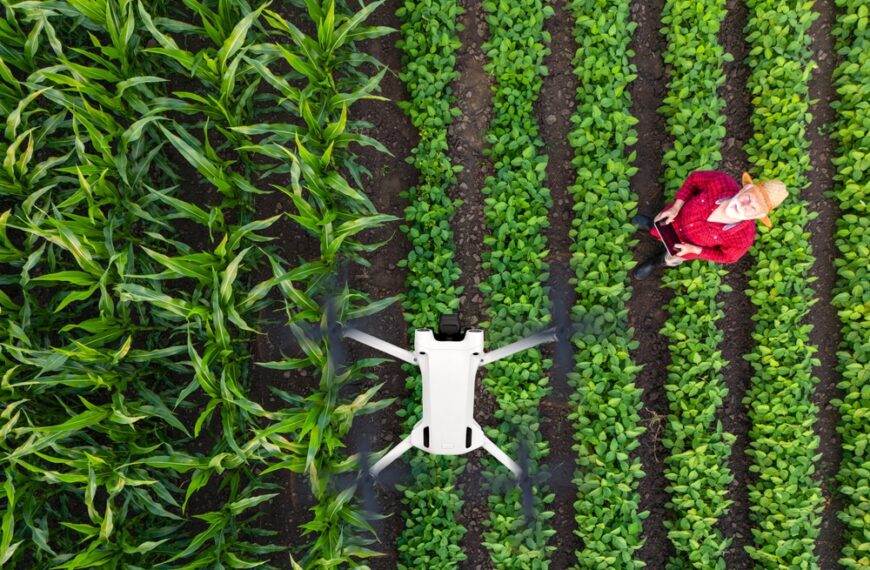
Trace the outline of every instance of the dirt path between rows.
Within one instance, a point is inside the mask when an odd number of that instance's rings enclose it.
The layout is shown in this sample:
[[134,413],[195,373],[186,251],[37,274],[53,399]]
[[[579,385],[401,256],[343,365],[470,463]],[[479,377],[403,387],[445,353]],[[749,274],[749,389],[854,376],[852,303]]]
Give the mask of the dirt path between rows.
[[[489,35],[483,7],[478,3],[468,0],[460,3],[465,10],[461,18],[464,29],[458,33],[461,45],[457,53],[457,69],[461,75],[452,83],[458,106],[462,113],[448,129],[449,153],[453,164],[463,165],[463,169],[458,175],[458,186],[449,190],[450,198],[463,200],[450,224],[457,244],[456,262],[462,271],[456,285],[464,287],[460,300],[460,310],[464,325],[472,327],[488,319],[484,298],[478,286],[488,278],[488,272],[483,269],[481,253],[486,232],[483,189],[486,178],[492,171],[491,162],[482,154],[485,147],[484,136],[491,121],[491,77],[483,70],[487,59],[481,47]],[[489,519],[488,486],[481,471],[486,453],[480,448],[465,456],[469,459],[465,471],[458,481],[464,502],[459,521],[467,530],[461,545],[467,556],[465,566],[483,570],[492,569],[492,564],[487,550],[483,544],[484,522]],[[483,387],[484,370],[478,372],[475,388],[474,418],[484,428],[494,425],[495,397]]]
[[[644,280],[632,279],[633,294],[628,303],[629,323],[640,346],[631,354],[634,361],[643,367],[635,382],[642,390],[641,424],[646,428],[636,454],[640,457],[644,474],[639,486],[639,510],[650,512],[643,524],[645,542],[636,556],[650,568],[663,568],[675,552],[663,522],[672,516],[665,506],[669,498],[666,491],[667,481],[664,475],[666,451],[661,440],[668,411],[668,403],[665,388],[667,365],[670,361],[667,340],[660,332],[668,316],[664,308],[673,295],[671,290],[661,288],[661,270]],[[638,171],[631,181],[631,188],[638,198],[638,212],[653,216],[665,205],[664,190],[660,180],[664,171],[662,160],[665,150],[672,142],[667,134],[665,118],[657,112],[666,93],[667,74],[661,57],[667,44],[660,30],[664,0],[632,3],[632,20],[638,23],[631,45],[635,54],[634,61],[639,75],[632,85],[632,114],[640,121],[636,126],[638,136],[636,164]],[[635,251],[635,258],[640,264],[661,247],[647,235],[642,235]]]
[[843,396],[837,385],[841,378],[836,354],[841,338],[840,322],[831,301],[837,276],[833,261],[837,253],[834,241],[835,223],[840,214],[835,200],[824,194],[833,188],[834,167],[831,161],[834,150],[834,143],[828,130],[835,117],[830,103],[837,98],[831,75],[838,62],[830,29],[837,15],[832,0],[818,0],[813,7],[821,15],[814,23],[810,31],[813,41],[812,47],[817,67],[809,84],[810,98],[819,101],[811,107],[813,118],[807,131],[812,170],[809,174],[810,187],[802,192],[802,197],[808,201],[810,210],[818,213],[818,217],[809,222],[810,243],[816,259],[809,275],[817,280],[812,284],[818,302],[811,308],[807,321],[813,325],[809,341],[819,349],[816,355],[821,365],[814,367],[814,374],[819,380],[812,401],[819,409],[815,430],[820,439],[821,460],[817,472],[825,502],[820,533],[816,543],[816,552],[822,570],[838,568],[838,563],[844,543],[843,526],[837,515],[843,506],[834,491],[836,483],[835,479],[842,457],[841,438],[836,429],[840,419],[837,411],[830,403],[831,399]]
[[[548,156],[547,183],[553,202],[547,235],[549,254],[547,258],[550,274],[548,282],[551,311],[555,320],[566,315],[555,315],[556,310],[569,313],[576,302],[576,294],[568,280],[573,275],[569,266],[571,241],[569,234],[573,217],[573,200],[568,189],[575,181],[575,171],[571,164],[574,152],[568,141],[568,134],[572,128],[570,117],[576,105],[575,98],[578,81],[572,70],[572,59],[577,49],[572,33],[573,17],[562,4],[552,3],[555,15],[547,20],[544,28],[551,34],[550,55],[543,60],[549,74],[543,78],[540,97],[535,106],[541,137]],[[567,568],[576,561],[576,552],[582,548],[582,542],[576,532],[574,502],[577,497],[577,488],[572,482],[577,457],[573,449],[573,428],[568,416],[571,411],[570,398],[573,391],[567,381],[567,374],[573,370],[575,360],[567,353],[563,359],[551,343],[542,347],[542,355],[554,361],[549,374],[552,391],[539,405],[541,432],[549,447],[549,454],[542,460],[550,474],[549,488],[556,498],[549,506],[555,514],[550,523],[556,532],[550,543],[557,548],[550,559],[552,569]]]
[[[727,498],[732,501],[731,507],[720,519],[718,525],[724,536],[733,540],[724,555],[727,567],[741,570],[752,568],[752,562],[744,547],[752,544],[748,489],[748,485],[753,479],[749,471],[750,460],[746,453],[751,423],[743,400],[751,384],[752,367],[743,357],[752,351],[755,309],[745,292],[749,281],[747,272],[755,263],[753,256],[747,253],[738,263],[726,267],[727,273],[722,282],[732,288],[731,292],[721,292],[718,299],[724,302],[724,316],[719,325],[725,335],[720,349],[727,364],[723,370],[723,378],[728,391],[717,416],[726,431],[736,436],[728,466],[734,478],[728,490]],[[719,90],[719,94],[725,101],[726,133],[721,149],[722,158],[720,169],[739,181],[741,174],[750,167],[744,148],[751,135],[750,117],[751,109],[751,97],[746,88],[749,70],[744,62],[748,49],[744,33],[748,13],[745,4],[737,0],[727,0],[726,6],[728,10],[719,35],[719,42],[735,60],[724,65],[726,80]]]

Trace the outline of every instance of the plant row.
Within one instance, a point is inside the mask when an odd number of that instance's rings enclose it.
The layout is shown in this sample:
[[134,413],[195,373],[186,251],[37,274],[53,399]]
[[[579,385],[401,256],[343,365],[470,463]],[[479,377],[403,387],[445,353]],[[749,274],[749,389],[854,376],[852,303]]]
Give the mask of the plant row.
[[[670,315],[661,333],[667,338],[671,358],[665,387],[670,407],[663,443],[670,454],[665,460],[670,499],[668,506],[675,518],[664,522],[676,552],[672,565],[680,568],[725,569],[723,553],[731,541],[723,538],[717,522],[732,502],[724,498],[732,478],[728,466],[734,436],[725,432],[716,417],[727,391],[723,381],[722,370],[726,364],[719,350],[724,335],[716,324],[723,318],[722,302],[717,300],[725,271],[715,263],[691,262],[666,271],[661,281],[676,293],[666,307]],[[664,153],[664,183],[670,198],[694,170],[714,170],[721,159],[720,146],[725,133],[723,108],[726,102],[716,93],[724,81],[723,63],[731,59],[716,40],[725,14],[725,0],[690,1],[672,0],[665,3],[662,19],[668,46],[662,58],[671,71],[668,92],[659,111],[667,118],[668,131],[675,144]]]
[[[456,77],[456,51],[460,46],[458,20],[463,12],[456,0],[406,0],[396,14],[402,22],[400,41],[396,44],[403,52],[403,66],[400,76],[408,92],[408,100],[398,103],[408,114],[419,135],[419,141],[408,160],[419,172],[418,183],[401,194],[410,204],[405,210],[405,224],[400,227],[411,243],[409,257],[397,264],[407,268],[403,309],[411,331],[420,328],[432,328],[442,313],[458,312],[462,288],[455,285],[461,271],[454,260],[456,249],[450,222],[461,201],[450,199],[447,190],[457,182],[456,173],[462,168],[451,163],[446,131],[458,112],[450,84]],[[463,472],[467,459],[455,456],[437,456],[412,452],[410,457],[412,484],[400,488],[404,495],[404,527],[398,541],[399,568],[457,568],[467,557],[460,544],[467,530],[457,520],[463,505],[456,478]],[[409,395],[404,415],[408,434],[422,415],[422,382],[417,368],[405,365]]]
[[[270,258],[273,275],[267,282],[276,282],[281,292],[282,311],[304,356],[261,365],[282,370],[307,369],[316,383],[301,391],[302,376],[283,390],[270,387],[285,403],[275,422],[257,433],[283,452],[263,473],[286,469],[306,476],[317,504],[311,508],[313,519],[302,525],[303,535],[314,535],[310,542],[293,545],[306,569],[365,564],[363,559],[380,554],[370,548],[374,531],[369,520],[380,516],[363,510],[356,492],[355,476],[364,464],[357,455],[347,456],[344,442],[356,416],[376,412],[391,402],[374,400],[381,385],[366,382],[377,377],[369,370],[386,360],[378,357],[349,363],[334,327],[336,318],[343,321],[368,316],[393,303],[395,298],[372,300],[364,291],[352,290],[342,280],[350,263],[369,266],[363,254],[375,251],[385,242],[365,243],[359,234],[398,219],[378,212],[361,188],[368,173],[351,150],[353,144],[371,147],[385,154],[387,150],[377,141],[363,133],[372,125],[351,119],[350,107],[362,99],[385,99],[376,94],[385,71],[377,60],[357,49],[353,42],[377,38],[395,30],[379,26],[365,26],[365,21],[383,2],[377,1],[350,12],[341,4],[330,1],[305,3],[313,33],[307,36],[294,23],[270,12],[268,23],[281,32],[286,46],[268,46],[254,68],[273,90],[267,99],[288,119],[286,123],[258,123],[232,128],[249,139],[238,151],[255,153],[269,165],[264,174],[279,179],[271,186],[290,199],[296,212],[288,215],[319,247],[319,258],[287,272],[282,259]],[[274,58],[291,69],[286,75],[276,75],[268,65]],[[288,276],[300,272],[300,288]],[[364,63],[380,70],[371,76]]]
[[[266,563],[280,549],[249,515],[276,494],[261,491],[277,487],[253,468],[265,464],[308,472],[319,503],[308,529],[319,533],[310,560],[342,562],[368,555],[354,535],[370,530],[347,495],[327,485],[330,473],[348,469],[348,461],[334,451],[356,412],[366,412],[373,390],[356,398],[338,388],[364,374],[359,366],[333,379],[321,352],[309,351],[308,358],[326,372],[321,386],[307,399],[282,393],[298,409],[264,410],[251,383],[251,342],[270,290],[278,285],[298,319],[322,320],[307,288],[333,271],[336,255],[355,256],[369,247],[350,237],[386,219],[370,214],[370,202],[338,174],[339,167],[355,172],[348,142],[374,143],[346,130],[346,106],[370,93],[377,81],[353,70],[361,61],[348,42],[384,32],[359,26],[369,9],[352,18],[334,13],[333,3],[309,3],[309,14],[319,31],[317,41],[306,37],[276,14],[229,3],[214,11],[197,3],[190,11],[163,14],[157,6],[85,3],[56,13],[37,6],[9,12],[0,32],[4,108],[9,110],[5,153],[17,164],[1,187],[11,211],[3,216],[3,284],[11,290],[2,312],[5,420],[6,505],[2,556],[4,563],[75,568],[103,564],[249,567]],[[292,149],[267,146],[290,164],[296,221],[322,230],[322,259],[287,272],[280,254],[263,234],[278,218],[253,219],[256,167],[246,149],[254,135],[285,137],[291,131]],[[276,109],[258,104],[261,77],[289,88],[281,110],[292,112],[292,125],[256,124],[256,114]],[[359,293],[350,299],[352,317],[378,308]],[[292,38],[296,51],[265,41],[269,33]],[[294,69],[282,78],[267,67],[281,59]],[[204,46],[194,53],[179,47],[180,36]],[[335,82],[327,62],[341,69],[345,82]],[[255,284],[260,267],[277,275]],[[187,502],[208,484],[211,497]],[[315,88],[290,87],[307,76]],[[322,206],[319,220],[306,215]]]
[[571,261],[578,301],[572,311],[574,319],[591,320],[602,333],[597,336],[576,336],[576,371],[568,377],[575,391],[572,397],[575,447],[578,457],[574,480],[579,492],[575,505],[576,531],[583,542],[583,550],[577,552],[577,568],[639,568],[644,565],[635,555],[642,542],[642,520],[648,515],[639,511],[638,483],[643,475],[639,459],[632,455],[644,430],[640,424],[641,390],[633,383],[639,370],[629,353],[638,346],[628,325],[626,304],[630,296],[629,271],[633,267],[631,218],[636,208],[636,197],[630,190],[629,179],[638,170],[632,165],[636,155],[627,149],[637,142],[629,88],[636,75],[629,46],[636,24],[629,19],[629,1],[573,0],[568,7],[574,19],[574,35],[578,48],[572,63],[579,82],[569,141],[576,153],[572,163],[577,172],[576,183],[569,188],[573,201]]
[[812,71],[809,28],[816,17],[809,2],[793,7],[769,0],[754,0],[748,3],[749,15],[745,33],[750,49],[747,60],[751,73],[746,86],[752,95],[752,136],[745,148],[757,179],[779,179],[789,188],[789,197],[772,215],[774,226],[769,231],[761,226],[752,251],[757,262],[750,272],[747,293],[756,308],[753,352],[746,356],[755,371],[745,400],[751,421],[749,450],[755,482],[749,486],[750,512],[754,545],[746,548],[758,566],[770,568],[810,568],[818,565],[814,549],[820,526],[820,512],[823,500],[815,469],[819,440],[813,430],[818,408],[810,401],[817,379],[813,377],[815,347],[808,342],[811,325],[805,324],[809,309],[815,301],[808,274],[814,260],[805,227],[813,216],[799,195],[808,184],[806,174],[810,167],[805,133],[810,119],[808,81]]
[[[492,162],[493,174],[487,177],[483,186],[486,229],[482,267],[489,275],[479,288],[487,300],[487,336],[490,349],[515,341],[531,331],[529,325],[548,321],[549,303],[547,288],[540,285],[547,280],[547,244],[545,232],[552,200],[545,184],[547,159],[539,133],[534,106],[547,71],[541,62],[548,53],[549,34],[543,30],[544,20],[554,12],[540,0],[484,1],[483,5],[491,37],[482,45],[488,59],[484,69],[493,79],[493,117],[486,134],[486,154]],[[482,383],[495,396],[497,428],[485,428],[489,437],[511,456],[528,465],[533,491],[524,508],[532,510],[530,518],[525,514],[521,491],[514,486],[495,485],[496,481],[513,478],[502,465],[490,460],[484,473],[493,485],[489,499],[490,517],[483,539],[495,568],[547,568],[554,547],[547,543],[555,532],[548,521],[553,512],[546,510],[553,499],[543,480],[545,469],[540,463],[549,450],[540,433],[539,402],[549,391],[546,369],[551,365],[535,348],[490,365]]]
[[870,409],[870,279],[867,261],[870,256],[870,217],[867,212],[870,199],[870,143],[867,136],[870,125],[867,104],[870,94],[870,12],[865,1],[837,0],[840,13],[833,30],[837,51],[843,60],[833,74],[838,97],[833,104],[837,117],[833,136],[838,146],[837,156],[832,160],[837,169],[833,194],[842,213],[836,224],[835,239],[840,255],[835,261],[839,278],[832,301],[843,323],[841,350],[837,353],[843,380],[838,384],[843,397],[834,401],[840,415],[839,432],[842,438],[842,457],[838,479],[843,508],[839,515],[844,524],[845,544],[840,563],[849,568],[870,567],[870,504],[870,464],[866,451],[870,442],[870,425],[866,419]]

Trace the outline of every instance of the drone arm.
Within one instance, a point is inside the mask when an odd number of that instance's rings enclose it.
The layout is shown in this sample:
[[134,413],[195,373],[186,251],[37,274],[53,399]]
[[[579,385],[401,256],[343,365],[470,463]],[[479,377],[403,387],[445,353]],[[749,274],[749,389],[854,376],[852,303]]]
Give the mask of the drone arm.
[[342,333],[344,337],[350,338],[411,364],[418,364],[413,354],[409,351],[396,346],[371,335],[350,327],[342,326]]
[[377,477],[382,470],[384,469],[412,447],[410,436],[403,440],[378,461],[370,468],[370,473],[373,477]]
[[538,333],[484,354],[479,364],[483,366],[517,353],[547,342],[551,342],[557,339],[555,328],[550,328]]

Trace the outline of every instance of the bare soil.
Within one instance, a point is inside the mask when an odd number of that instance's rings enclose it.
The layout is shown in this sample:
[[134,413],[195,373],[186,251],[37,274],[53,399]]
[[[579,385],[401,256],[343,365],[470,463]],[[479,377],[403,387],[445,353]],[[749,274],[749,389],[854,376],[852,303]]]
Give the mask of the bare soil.
[[810,187],[802,192],[802,198],[808,201],[810,210],[819,214],[808,225],[811,246],[816,259],[810,273],[818,302],[811,308],[807,321],[813,325],[809,341],[818,348],[817,356],[821,364],[815,367],[814,374],[819,380],[813,399],[819,410],[815,430],[820,439],[821,460],[817,473],[825,500],[820,534],[816,543],[816,551],[821,569],[836,569],[844,545],[843,526],[837,515],[843,506],[834,491],[836,487],[835,479],[842,457],[841,438],[836,428],[841,417],[830,401],[843,395],[837,384],[841,379],[836,353],[841,340],[841,327],[836,310],[831,303],[837,276],[833,262],[836,252],[834,241],[835,223],[839,213],[835,200],[826,194],[833,189],[834,167],[831,160],[835,147],[830,135],[830,126],[835,117],[830,103],[837,98],[831,75],[839,60],[834,48],[831,28],[837,15],[833,0],[819,0],[813,7],[820,14],[810,31],[813,41],[812,47],[817,67],[809,85],[811,99],[819,101],[812,108],[813,118],[807,132],[810,148],[812,170],[809,175]]
[[[728,272],[723,281],[733,291],[720,293],[718,298],[724,302],[724,317],[720,324],[725,337],[720,349],[727,364],[723,371],[723,378],[728,390],[717,416],[726,431],[736,436],[728,466],[734,478],[726,496],[733,503],[717,525],[724,535],[732,541],[724,556],[727,568],[746,569],[753,567],[745,548],[752,542],[748,490],[748,484],[755,479],[749,470],[750,460],[746,454],[750,424],[748,410],[743,401],[751,383],[752,367],[743,357],[752,350],[754,323],[751,319],[756,310],[745,293],[748,283],[747,271],[755,264],[752,256],[748,253],[737,263],[726,267]],[[743,32],[747,18],[747,9],[744,3],[734,0],[729,0],[727,6],[728,12],[720,30],[719,42],[735,60],[724,65],[726,80],[718,92],[725,101],[726,135],[721,149],[722,155],[721,169],[737,179],[749,167],[744,147],[751,135],[750,122],[751,104],[750,95],[746,88],[749,69],[743,62],[749,50]]]
[[[644,280],[632,279],[633,293],[628,305],[629,322],[640,345],[632,353],[633,360],[643,367],[635,382],[642,390],[643,407],[640,411],[642,425],[646,428],[635,456],[640,458],[645,475],[639,485],[640,500],[639,509],[650,513],[643,523],[645,541],[637,556],[650,568],[663,568],[675,552],[663,523],[673,517],[665,506],[669,498],[666,491],[667,481],[664,476],[666,450],[662,443],[668,407],[665,385],[670,357],[667,340],[660,332],[667,318],[664,308],[673,295],[672,290],[661,288],[661,269]],[[638,212],[652,217],[665,206],[664,189],[661,180],[664,170],[662,159],[665,151],[672,145],[663,116],[657,112],[666,94],[668,75],[661,56],[667,45],[660,31],[663,0],[632,4],[631,17],[638,25],[632,41],[633,63],[637,66],[638,76],[632,85],[632,113],[637,119],[638,142],[636,146],[638,171],[631,181],[631,188],[638,198]],[[642,236],[634,252],[639,264],[661,249],[661,245],[646,234]]]
[[[451,222],[457,247],[455,260],[461,271],[457,284],[463,287],[460,303],[461,316],[467,327],[488,320],[487,307],[478,286],[490,276],[482,267],[481,253],[486,232],[483,189],[488,175],[492,174],[491,161],[483,155],[486,145],[483,139],[492,118],[492,78],[483,70],[486,59],[481,47],[489,35],[483,6],[473,1],[460,2],[465,11],[461,18],[463,29],[458,33],[462,46],[457,53],[457,70],[461,73],[452,86],[461,114],[448,129],[448,142],[452,163],[464,167],[458,175],[458,185],[448,190],[449,197],[462,200]],[[467,531],[460,546],[467,555],[466,566],[483,570],[492,568],[491,560],[482,538],[489,515],[489,486],[481,471],[486,454],[481,448],[467,455],[468,463],[458,483],[464,502],[458,521]],[[474,417],[483,428],[493,426],[496,403],[494,396],[483,386],[484,371],[480,371],[476,381]]]
[[[404,221],[404,210],[409,204],[399,193],[417,183],[418,172],[405,160],[420,140],[408,116],[393,103],[408,97],[398,73],[401,69],[401,51],[394,46],[399,37],[398,32],[365,43],[361,46],[390,69],[381,83],[382,95],[389,98],[389,102],[365,100],[353,107],[355,116],[373,124],[370,134],[386,146],[393,156],[384,155],[369,148],[359,149],[361,163],[371,171],[372,177],[365,190],[379,212],[395,215],[399,220],[367,233],[366,240],[370,243],[390,239],[387,245],[366,256],[372,267],[350,266],[350,286],[368,293],[373,300],[399,295],[405,290],[406,270],[396,264],[409,255],[410,244],[405,234],[398,229]],[[376,370],[379,377],[375,382],[384,382],[380,395],[384,398],[396,398],[396,403],[374,414],[355,419],[351,433],[347,439],[348,453],[377,451],[397,444],[404,433],[404,420],[395,414],[410,393],[405,384],[407,375],[398,361],[382,364]],[[407,462],[399,460],[383,473],[383,480],[389,484],[375,484],[376,504],[379,513],[388,516],[383,521],[372,521],[381,542],[373,547],[386,556],[370,559],[372,569],[394,569],[398,563],[396,544],[406,518],[395,483],[409,483],[410,472]],[[400,300],[382,312],[367,318],[357,326],[366,331],[403,348],[409,348],[410,339]],[[368,22],[372,25],[389,26],[398,30],[402,24],[394,14],[403,3],[398,0],[389,0],[375,12]],[[348,343],[353,358],[382,357],[380,353],[356,343]]]
[[[548,19],[544,27],[551,35],[551,53],[543,60],[549,72],[543,81],[540,98],[535,106],[541,137],[548,155],[547,183],[553,202],[547,235],[550,253],[547,259],[550,272],[548,283],[551,310],[569,312],[576,302],[576,295],[569,281],[573,274],[569,266],[571,242],[569,234],[573,217],[573,199],[568,189],[576,180],[571,163],[574,152],[568,141],[578,82],[572,70],[572,59],[577,49],[572,35],[573,21],[565,6],[554,3],[554,16]],[[573,430],[567,416],[573,411],[569,402],[572,391],[567,380],[567,374],[573,370],[574,358],[556,354],[552,343],[542,349],[543,356],[554,361],[549,373],[551,391],[542,401],[539,408],[541,431],[550,451],[543,463],[550,473],[549,488],[556,495],[549,508],[555,513],[549,523],[556,532],[551,543],[556,549],[550,560],[553,568],[568,568],[576,559],[576,552],[583,548],[578,534],[573,504],[577,498],[577,487],[572,483],[577,458],[573,450]],[[555,320],[568,315],[554,315]]]

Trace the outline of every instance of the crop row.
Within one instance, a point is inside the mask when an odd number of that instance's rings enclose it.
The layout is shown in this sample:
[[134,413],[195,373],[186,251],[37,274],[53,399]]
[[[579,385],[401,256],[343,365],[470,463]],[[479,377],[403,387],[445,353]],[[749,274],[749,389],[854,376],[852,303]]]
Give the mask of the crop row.
[[750,506],[754,544],[747,551],[760,567],[779,568],[817,567],[814,544],[819,532],[822,495],[815,473],[819,440],[813,430],[818,408],[809,400],[817,381],[812,372],[815,348],[809,344],[810,327],[805,320],[814,299],[808,274],[814,260],[805,227],[812,217],[799,194],[808,184],[806,173],[810,169],[805,133],[809,120],[808,80],[812,71],[809,28],[816,16],[809,2],[793,7],[771,0],[754,0],[748,3],[749,15],[745,34],[750,47],[747,63],[751,71],[747,86],[752,95],[752,136],[745,149],[758,179],[779,179],[787,185],[791,195],[773,214],[774,227],[768,230],[760,226],[753,252],[757,263],[751,271],[747,293],[756,308],[753,352],[746,356],[755,372],[745,400],[751,422],[749,455],[754,462],[750,468],[757,478],[750,486]]
[[843,323],[841,348],[838,355],[843,378],[839,385],[843,398],[834,401],[842,418],[838,429],[841,435],[843,455],[838,476],[844,506],[838,517],[844,522],[845,544],[840,563],[849,568],[870,567],[870,528],[867,523],[870,518],[870,464],[867,459],[867,450],[870,440],[867,416],[870,405],[870,278],[867,261],[870,256],[870,217],[867,212],[870,199],[870,117],[867,111],[867,102],[870,98],[870,11],[865,1],[838,0],[840,15],[833,30],[837,50],[843,61],[834,73],[838,99],[833,104],[838,116],[833,136],[838,146],[837,155],[833,161],[836,167],[834,195],[842,213],[836,224],[835,239],[840,255],[835,262],[840,279],[832,301]]
[[631,457],[644,430],[640,423],[641,391],[633,382],[639,370],[629,354],[637,345],[627,324],[627,302],[631,294],[628,274],[634,263],[631,252],[633,228],[629,222],[636,208],[636,196],[630,191],[629,180],[637,170],[632,164],[636,155],[627,149],[638,141],[628,88],[637,75],[629,46],[636,24],[629,19],[630,1],[575,0],[568,5],[575,21],[574,34],[578,48],[572,64],[580,85],[569,140],[575,152],[576,183],[569,188],[574,200],[572,228],[571,266],[576,278],[578,301],[572,312],[575,319],[592,320],[603,333],[595,337],[580,335],[576,339],[576,371],[568,377],[576,392],[572,397],[575,447],[579,458],[574,480],[577,487],[576,528],[585,548],[577,554],[579,568],[641,568],[644,564],[634,556],[642,541],[642,520],[647,514],[638,512],[638,484],[643,474],[638,457]]
[[[546,288],[539,285],[547,280],[545,257],[548,252],[545,232],[552,201],[545,183],[547,158],[543,152],[534,108],[547,70],[541,63],[548,52],[549,35],[543,31],[544,20],[554,12],[540,0],[503,0],[483,2],[491,37],[482,46],[488,58],[485,70],[493,79],[493,117],[485,137],[493,171],[483,185],[486,230],[482,267],[489,275],[479,288],[487,298],[488,334],[489,347],[505,345],[530,332],[529,324],[546,322],[550,306]],[[553,515],[546,507],[553,499],[538,476],[545,471],[539,463],[549,450],[540,433],[538,405],[549,390],[546,370],[551,364],[534,348],[489,366],[483,384],[496,397],[498,429],[486,427],[488,436],[507,453],[526,463],[533,481],[531,519],[527,524],[520,489],[495,485],[489,499],[490,512],[489,529],[484,532],[484,543],[496,568],[546,568],[554,547],[547,544],[554,532],[547,520]],[[499,477],[511,478],[500,464],[490,460],[486,472],[492,482]]]
[[[352,257],[365,248],[350,237],[386,219],[362,214],[371,204],[337,174],[337,167],[355,167],[348,142],[375,143],[346,130],[346,106],[370,93],[376,82],[353,71],[354,54],[348,42],[384,32],[359,26],[370,9],[353,18],[334,14],[333,3],[309,3],[309,14],[319,29],[318,40],[307,38],[275,14],[231,4],[216,12],[197,4],[193,12],[161,13],[158,7],[121,2],[118,7],[83,3],[50,19],[42,6],[8,12],[0,30],[4,108],[8,111],[6,155],[15,163],[1,189],[14,208],[3,216],[3,283],[19,292],[3,302],[4,366],[9,370],[3,387],[6,490],[2,558],[5,564],[27,560],[70,568],[109,564],[262,565],[280,546],[269,544],[270,533],[257,528],[255,507],[275,496],[268,478],[254,475],[252,466],[264,463],[309,472],[320,501],[309,529],[318,533],[313,560],[347,560],[367,555],[353,535],[368,528],[346,496],[328,485],[329,475],[349,464],[333,450],[356,413],[365,412],[374,391],[355,397],[340,386],[361,375],[361,368],[325,380],[309,400],[282,393],[299,410],[266,411],[254,398],[250,381],[250,346],[267,293],[277,284],[301,319],[321,320],[310,296],[291,286],[332,272],[336,254]],[[252,183],[255,166],[241,146],[253,135],[284,135],[294,128],[295,149],[268,146],[289,161],[298,222],[312,224],[303,203],[318,204],[327,186],[336,194],[320,221],[336,221],[319,261],[286,272],[278,251],[260,234],[278,219],[253,220],[254,195],[264,192]],[[290,125],[254,124],[256,114],[273,108],[253,104],[261,76],[289,89],[282,110],[306,121],[309,131]],[[312,96],[329,70],[313,66],[312,48],[320,48],[322,61],[336,61],[345,82],[329,81],[334,92]],[[195,523],[185,513],[192,496],[207,485],[218,489],[212,512],[197,512]],[[296,69],[283,78],[267,68],[279,58],[317,76],[307,91],[288,87],[306,75]],[[265,40],[261,14],[279,36],[286,33],[304,56],[268,42],[246,42],[249,33]],[[268,261],[278,275],[254,285],[254,274]],[[356,294],[350,315],[373,311],[364,295]],[[167,78],[190,77],[185,90],[167,91]],[[178,34],[203,46],[196,54],[177,46]],[[334,137],[311,163],[322,134]],[[325,107],[312,114],[312,100]]]
[[[454,260],[456,249],[450,222],[461,201],[450,199],[447,189],[457,183],[456,174],[461,167],[453,165],[448,154],[447,129],[458,112],[450,84],[457,76],[455,52],[460,46],[457,21],[463,11],[455,0],[407,0],[397,13],[402,22],[400,40],[397,45],[403,52],[403,68],[399,75],[408,90],[408,101],[400,102],[418,131],[420,140],[408,160],[419,172],[418,183],[401,194],[410,204],[405,210],[405,223],[401,228],[411,242],[409,257],[397,264],[408,268],[403,309],[411,329],[432,328],[441,314],[458,311],[462,288],[454,285],[461,272]],[[463,504],[456,482],[467,461],[464,457],[436,456],[414,452],[410,457],[412,484],[404,488],[405,526],[398,540],[399,568],[457,568],[467,556],[459,544],[467,531],[457,520]],[[418,368],[405,365],[409,395],[404,413],[408,433],[421,416],[422,386]]]
[[[269,24],[282,32],[286,46],[272,46],[255,70],[275,91],[273,108],[282,109],[291,118],[302,117],[303,123],[256,124],[232,129],[238,132],[267,136],[238,147],[278,161],[270,164],[267,174],[289,174],[290,183],[277,183],[272,186],[291,199],[296,213],[287,215],[320,244],[320,258],[287,272],[283,260],[271,259],[274,275],[267,283],[277,282],[282,294],[283,310],[304,356],[266,365],[285,370],[309,367],[317,381],[305,398],[296,382],[286,391],[271,388],[285,403],[273,423],[257,434],[258,439],[265,436],[282,454],[263,473],[285,468],[306,475],[317,503],[311,510],[314,518],[301,527],[315,537],[308,544],[293,545],[305,567],[328,567],[359,564],[377,553],[369,548],[374,532],[354,493],[355,487],[338,486],[335,475],[355,474],[361,466],[357,456],[347,457],[343,443],[357,415],[375,412],[390,402],[374,400],[381,383],[365,389],[361,382],[376,378],[369,369],[385,360],[376,358],[353,363],[342,362],[343,352],[330,337],[329,308],[322,305],[325,297],[335,301],[335,317],[347,320],[373,314],[396,299],[371,300],[363,291],[349,290],[344,283],[332,283],[347,263],[368,264],[361,254],[376,250],[382,243],[368,244],[358,239],[359,233],[398,219],[378,213],[366,195],[359,189],[367,172],[348,149],[355,143],[387,152],[381,144],[360,132],[372,125],[349,119],[349,109],[358,100],[374,98],[385,69],[371,76],[359,66],[364,62],[380,67],[378,61],[354,48],[353,41],[377,38],[394,30],[363,23],[382,2],[374,2],[349,13],[332,1],[306,3],[309,21],[313,24],[314,34],[305,36],[294,24],[270,12]],[[287,75],[277,76],[266,66],[275,57],[292,69]],[[288,276],[299,272],[300,288]]]
[[[717,324],[723,316],[722,303],[716,299],[724,272],[719,265],[705,262],[691,262],[666,271],[662,279],[664,285],[676,293],[665,309],[671,314],[662,331],[669,341],[670,360],[666,388],[670,410],[663,441],[670,454],[665,460],[670,498],[669,507],[676,517],[664,523],[676,551],[675,562],[680,568],[724,569],[723,553],[730,541],[723,538],[716,522],[732,502],[724,498],[732,478],[727,464],[734,436],[725,432],[715,417],[728,390],[723,383],[722,370],[726,364],[718,348],[724,336]],[[663,60],[671,70],[669,91],[660,110],[667,118],[668,131],[675,144],[664,153],[664,182],[670,198],[694,170],[714,170],[721,159],[720,146],[725,133],[723,108],[725,103],[716,91],[724,81],[723,63],[730,60],[716,39],[725,13],[725,0],[688,1],[670,0],[665,5],[662,20],[668,44]]]

